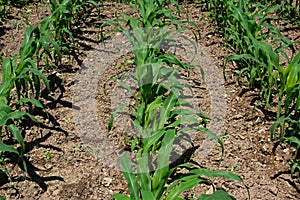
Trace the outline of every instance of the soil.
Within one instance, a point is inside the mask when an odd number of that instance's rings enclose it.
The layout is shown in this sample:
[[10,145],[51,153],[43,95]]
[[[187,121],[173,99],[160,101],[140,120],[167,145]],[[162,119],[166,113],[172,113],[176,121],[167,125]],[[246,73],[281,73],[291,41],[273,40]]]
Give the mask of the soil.
[[[85,22],[77,26],[79,31],[75,33],[76,41],[79,45],[75,55],[70,60],[66,56],[62,65],[45,71],[50,81],[51,93],[42,97],[41,101],[46,109],[42,111],[36,111],[36,117],[40,122],[38,126],[28,124],[24,127],[26,146],[26,155],[30,177],[26,176],[18,159],[12,156],[10,160],[5,163],[11,175],[12,183],[8,179],[4,173],[0,173],[0,194],[9,199],[111,199],[111,195],[117,193],[127,194],[127,185],[120,171],[114,167],[109,167],[106,154],[103,160],[89,140],[92,135],[82,135],[81,130],[80,118],[85,116],[75,116],[85,103],[77,104],[76,97],[76,89],[80,72],[84,72],[86,66],[91,67],[91,55],[99,46],[99,27],[102,22],[112,19],[121,14],[136,15],[136,11],[128,6],[115,3],[104,3],[100,7],[101,18],[97,19],[97,13],[95,9],[89,8],[89,14]],[[221,135],[224,142],[225,150],[221,163],[221,148],[215,144],[206,156],[198,148],[190,159],[201,166],[218,170],[227,170],[235,173],[243,179],[243,183],[217,178],[211,180],[217,188],[222,188],[239,200],[248,199],[259,200],[280,199],[299,199],[300,185],[299,180],[290,176],[288,160],[293,156],[294,149],[284,144],[280,144],[270,140],[270,128],[274,120],[272,114],[253,106],[257,98],[257,92],[249,90],[244,86],[240,87],[232,71],[236,67],[228,63],[225,72],[225,81],[219,86],[225,88],[224,98],[226,113],[223,126],[218,131]],[[106,86],[108,95],[103,91],[105,81],[127,69],[131,69],[132,65],[125,63],[133,57],[129,54],[115,60],[99,79],[96,85],[95,99],[96,109],[93,110],[101,130],[106,131],[107,137],[111,143],[121,149],[125,146],[124,130],[128,127],[125,120],[119,117],[117,123],[114,124],[112,133],[107,133],[107,126],[112,110],[112,97],[122,98],[122,91],[116,94],[116,84],[108,82]],[[197,24],[196,30],[201,36],[198,41],[201,47],[213,60],[218,69],[218,73],[223,76],[223,64],[224,58],[229,52],[224,47],[225,41],[215,32],[216,28],[208,19],[205,13],[200,11],[195,4],[182,4],[182,18],[188,18]],[[46,8],[34,3],[22,9],[14,8],[6,21],[1,25],[0,38],[0,47],[5,56],[11,57],[17,53],[23,38],[23,33],[27,25],[23,22],[24,16],[24,10],[32,9],[29,19],[30,24],[36,24],[49,13]],[[200,106],[204,113],[210,116],[213,112],[209,84],[201,79],[201,74],[194,70],[189,78],[194,93],[198,96]],[[183,194],[185,198],[192,198],[204,193],[210,193],[214,190],[212,186],[200,185],[190,191]],[[299,41],[300,30],[281,23],[280,28],[287,37],[294,41]],[[203,137],[195,137],[194,146],[201,146]],[[95,57],[94,60],[111,60],[107,57],[100,58]],[[298,53],[300,49],[298,45],[296,49]],[[81,120],[89,121],[88,117]]]

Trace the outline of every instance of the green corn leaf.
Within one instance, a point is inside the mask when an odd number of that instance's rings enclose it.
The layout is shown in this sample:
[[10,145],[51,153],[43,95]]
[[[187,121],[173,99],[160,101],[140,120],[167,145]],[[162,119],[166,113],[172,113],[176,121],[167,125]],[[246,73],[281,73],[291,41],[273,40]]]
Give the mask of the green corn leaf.
[[264,52],[267,57],[267,61],[266,63],[272,64],[277,69],[279,66],[279,57],[275,51],[273,50],[271,45],[265,42],[261,41],[253,40],[253,44],[254,44],[256,48],[258,48]]
[[9,113],[6,115],[0,117],[0,127],[6,125],[7,121],[10,120],[17,120],[23,118],[24,116],[28,116],[32,121],[37,122],[37,121],[33,116],[28,113],[19,111],[20,110],[16,110],[16,111]]
[[294,109],[295,111],[299,111],[300,109],[300,84],[298,88],[297,86],[297,90],[299,91],[295,105]]
[[201,128],[197,128],[197,130],[202,132],[208,136],[209,137],[217,140],[221,147],[222,151],[222,156],[224,153],[224,146],[222,141],[215,133],[208,129],[203,127],[199,127]]
[[[198,178],[199,180],[199,175],[197,174],[192,175],[194,174],[186,174],[184,175],[178,179],[175,180],[172,184],[172,185],[176,185],[176,183],[180,182],[184,182],[188,181],[192,179]],[[203,178],[204,179],[200,178],[203,179],[198,181],[203,182],[204,182],[208,183],[209,181]],[[172,190],[171,188],[170,190]]]
[[231,196],[226,192],[223,190],[218,190],[216,191],[212,194],[203,194],[197,199],[200,200],[235,200],[235,198]]
[[177,199],[180,194],[184,191],[192,189],[194,187],[202,181],[202,179],[200,178],[195,178],[191,179],[185,182],[180,183],[177,187],[173,188],[171,192],[165,197],[165,200],[170,200]]
[[185,123],[190,123],[199,125],[197,124],[199,124],[199,120],[194,117],[190,115],[184,115],[178,119],[174,122],[167,126],[166,128],[173,128],[179,125],[181,125]]
[[190,110],[186,109],[179,109],[175,110],[172,110],[171,113],[170,118],[174,118],[175,116],[182,115],[190,115],[194,114],[194,112]]
[[151,200],[155,199],[155,198],[152,193],[151,190],[145,190],[141,189],[142,199],[143,200]]
[[238,54],[240,55],[236,54],[232,54],[234,55],[230,56],[226,63],[231,62],[229,61],[242,60],[240,59],[247,60],[252,60],[258,63],[259,64],[263,64],[259,59],[254,56],[250,54]]
[[25,30],[24,33],[24,40],[21,45],[20,49],[19,54],[21,58],[21,60],[24,60],[28,58],[31,58],[34,54],[36,50],[33,38],[32,36],[34,32],[38,31],[38,27],[36,26],[31,26]]
[[51,58],[51,52],[49,44],[53,43],[52,42],[51,39],[46,36],[42,36],[39,41],[44,49],[46,54]]
[[39,100],[27,98],[21,98],[18,102],[18,104],[26,103],[30,103],[36,106],[36,107],[43,108],[43,106],[40,102]]
[[160,113],[159,124],[159,129],[162,129],[164,126],[165,122],[169,119],[171,110],[173,109],[178,98],[172,93],[165,99],[165,100],[163,104],[163,106]]
[[20,76],[27,77],[29,76],[25,73],[23,72],[25,71],[27,72],[31,70],[29,69],[36,69],[37,67],[36,63],[31,59],[33,58],[28,58],[24,59],[21,59],[17,67],[16,71],[16,75],[19,77]]
[[2,142],[0,142],[0,151],[6,151],[18,154],[19,156],[19,153],[17,149],[13,148],[13,147],[6,144]]
[[35,91],[35,98],[39,98],[40,94],[40,81],[39,77],[34,74],[33,73],[32,78],[34,83]]
[[286,137],[285,140],[291,143],[292,143],[296,144],[299,149],[300,147],[300,139],[294,136],[290,136],[292,137]]
[[160,130],[158,131],[150,136],[151,137],[143,137],[143,140],[142,138],[144,145],[143,152],[147,153],[149,150],[151,146],[156,146],[160,143],[159,142],[164,134],[165,132],[165,130]]
[[22,135],[18,127],[14,124],[11,124],[7,126],[8,130],[12,133],[14,137],[18,142],[21,146],[21,155],[22,157],[25,151],[25,143],[24,143]]
[[118,200],[131,200],[131,198],[125,195],[121,194],[116,194],[112,195],[112,198]]
[[187,173],[200,176],[204,176],[202,175],[213,178],[220,177],[224,177],[228,179],[229,180],[233,180],[237,181],[242,182],[241,178],[238,176],[230,172],[223,170],[216,171],[203,168],[199,169],[197,169],[191,170]]
[[[174,189],[174,188],[183,183],[186,182],[193,180],[196,180],[197,184],[202,183],[209,183],[209,181],[203,178],[201,178],[197,175],[185,174],[183,175],[179,178],[171,182],[173,183],[166,189],[167,194],[168,192],[172,192]],[[191,167],[193,166],[185,166],[184,167]],[[181,164],[180,166],[177,167],[183,167]],[[193,167],[195,167],[194,164]],[[184,163],[183,165],[185,165]]]
[[39,71],[39,70],[33,68],[29,68],[31,69],[28,69],[21,73],[27,72],[25,71],[29,71],[31,72],[35,75],[41,78],[43,81],[45,85],[47,90],[50,91],[49,81],[46,76]]
[[289,117],[282,116],[276,120],[271,127],[271,138],[275,139],[274,138],[274,137],[276,134],[276,128],[281,124],[290,119]]
[[98,5],[98,3],[97,2],[92,0],[88,0],[87,3],[90,4],[91,4],[97,7]]
[[151,179],[149,171],[149,167],[148,152],[144,154],[142,152],[142,148],[137,155],[137,165],[136,165],[138,177],[139,182],[142,193],[142,199],[146,198],[146,196],[152,196],[151,189]]
[[161,108],[162,100],[163,96],[161,96],[163,95],[159,96],[152,102],[147,106],[146,113],[146,125],[147,127],[150,123],[152,121],[159,110],[160,106]]
[[233,6],[232,8],[234,12],[234,14],[232,16],[236,18],[241,26],[242,26],[244,30],[245,30],[248,37],[253,37],[252,32],[250,30],[249,25],[249,21],[245,15],[242,9],[238,8]]
[[211,118],[210,117],[205,115],[201,110],[199,107],[197,110],[197,115],[203,119],[207,120],[211,120]]
[[1,102],[0,103],[0,111],[2,111],[6,113],[10,113],[12,111],[11,107],[6,104],[7,103]]
[[176,106],[190,106],[190,105],[189,101],[185,99],[179,98],[175,105]]
[[120,164],[123,176],[124,176],[128,184],[128,188],[130,193],[131,199],[140,200],[139,194],[139,190],[138,183],[136,177],[133,172],[132,169],[132,167],[130,161],[126,155],[127,154],[123,154],[120,158]]
[[[299,97],[300,91],[300,84],[297,86],[296,86],[290,91],[286,94],[286,97],[284,101],[284,105],[285,115],[291,114],[290,113],[294,110],[300,110],[300,95]],[[294,102],[294,107],[293,105]]]
[[127,104],[120,104],[116,109],[113,113],[112,111],[111,117],[108,124],[108,131],[111,131],[113,124],[114,119],[116,114],[129,105]]
[[294,174],[297,169],[298,169],[299,172],[300,170],[300,166],[298,162],[293,162],[291,168],[291,174]]
[[287,91],[293,88],[298,83],[300,83],[300,53],[298,53],[287,67],[285,71],[286,82],[285,85],[285,90]]
[[4,84],[8,79],[10,80],[14,77],[14,73],[12,63],[10,59],[11,58],[5,58],[2,63],[2,72],[1,70],[2,76],[2,84]]
[[253,67],[250,72],[249,77],[249,83],[250,87],[253,87],[255,79],[257,78],[257,71],[261,70],[258,68]]
[[11,80],[6,80],[6,81],[4,84],[3,82],[1,86],[0,84],[0,95],[3,96],[7,96],[5,97],[9,99],[10,97],[10,93],[13,87],[14,81],[13,79],[9,79]]
[[175,129],[171,129],[167,130],[164,137],[162,141],[162,144],[159,150],[158,155],[158,159],[157,161],[158,165],[156,170],[154,173],[152,181],[152,186],[154,193],[155,199],[158,199],[162,194],[164,190],[165,185],[167,181],[170,170],[169,169],[169,161],[175,137]]
[[167,76],[171,73],[175,71],[173,70],[175,69],[171,68],[162,67],[161,69],[160,67],[159,75],[160,73],[162,78],[163,77]]

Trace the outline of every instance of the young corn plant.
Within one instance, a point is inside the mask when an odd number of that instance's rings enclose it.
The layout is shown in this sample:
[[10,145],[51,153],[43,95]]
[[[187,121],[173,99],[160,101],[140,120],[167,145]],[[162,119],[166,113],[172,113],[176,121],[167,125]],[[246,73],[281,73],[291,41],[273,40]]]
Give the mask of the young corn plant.
[[[267,17],[270,12],[278,11],[279,5],[271,9],[264,5],[250,1],[239,1],[229,9],[231,12],[230,17],[232,18],[225,29],[225,36],[229,41],[229,47],[235,52],[229,56],[228,61],[235,61],[239,68],[238,77],[239,83],[242,77],[245,77],[250,87],[258,89],[261,101],[260,105],[270,107],[271,103],[278,107],[277,120],[273,125],[271,129],[271,135],[273,139],[277,139],[288,142],[296,147],[295,159],[291,161],[291,170],[292,174],[300,169],[299,160],[299,149],[300,145],[299,134],[299,71],[299,62],[300,56],[299,52],[292,61],[283,50],[287,47],[291,47],[294,43],[285,38],[276,27],[270,24],[270,19]],[[279,54],[281,54],[290,64],[285,68],[279,65]],[[266,42],[266,40],[271,40],[271,43],[277,43],[277,48],[273,50],[272,46]],[[279,101],[275,103],[272,98],[279,95]],[[279,127],[279,134],[277,134],[277,127]]]
[[51,13],[50,17],[52,28],[54,40],[58,42],[59,46],[61,46],[68,54],[70,49],[70,48],[74,47],[73,45],[74,43],[73,26],[79,18],[81,18],[84,13],[85,13],[85,9],[86,5],[90,4],[96,6],[97,8],[98,4],[95,1],[91,0],[86,1],[82,0],[50,0],[50,9]]
[[[300,172],[300,136],[300,53],[298,53],[285,69],[281,67],[280,87],[278,108],[277,115],[277,121],[273,125],[271,129],[271,135],[273,139],[278,140],[284,141],[290,143],[295,146],[296,150],[295,154],[295,158],[290,162],[291,166],[291,173]],[[275,133],[278,126],[279,128],[279,135]],[[283,111],[281,110],[283,105]]]
[[[269,107],[272,100],[272,96],[277,93],[278,78],[279,58],[278,54],[281,54],[288,61],[289,59],[287,55],[283,50],[284,48],[292,46],[292,42],[283,36],[277,28],[269,23],[270,19],[267,17],[270,12],[274,12],[276,9],[271,9],[261,4],[257,4],[251,5],[247,0],[248,4],[243,1],[239,0],[236,6],[232,6],[231,10],[232,10],[230,26],[226,30],[225,38],[227,38],[229,42],[229,47],[235,52],[228,56],[228,61],[234,61],[238,64],[239,70],[238,78],[239,82],[242,76],[246,77],[247,82],[251,88],[257,88],[259,91],[259,95],[262,100],[260,103]],[[268,38],[273,43],[278,43],[277,47],[274,51],[271,45],[265,42]],[[256,9],[258,6],[260,9]]]
[[0,22],[1,24],[6,17],[8,11],[7,11],[10,6],[9,2],[8,2],[4,0],[0,0]]
[[[227,171],[215,171],[198,167],[192,164],[179,164],[175,166],[169,165],[171,153],[172,153],[173,145],[176,135],[176,129],[170,129],[164,135],[160,149],[158,150],[157,167],[155,171],[151,173],[151,159],[149,159],[147,147],[139,149],[136,158],[136,168],[137,172],[135,174],[132,164],[126,155],[124,153],[120,158],[120,165],[124,176],[127,181],[130,195],[129,197],[122,194],[117,194],[113,195],[113,198],[119,200],[128,200],[132,199],[137,200],[144,200],[163,199],[168,200],[179,199],[183,191],[189,190],[201,183],[210,184],[209,180],[203,176],[211,178],[220,177],[224,177],[230,180],[241,181],[239,177]],[[212,199],[231,200],[236,199],[222,190],[216,190],[213,194],[207,195],[200,195],[197,200]],[[188,172],[177,178],[173,177],[176,171],[183,168],[188,169]]]
[[25,30],[24,35],[24,40],[20,48],[20,57],[21,61],[33,59],[37,66],[36,68],[39,69],[40,67],[41,61],[46,61],[45,65],[49,65],[49,59],[56,64],[61,61],[62,55],[61,48],[57,42],[52,39],[51,22],[51,18],[46,16],[41,23],[35,26],[31,26]]
[[[180,62],[174,55],[162,52],[160,49],[161,44],[167,39],[170,39],[171,31],[162,28],[169,23],[163,23],[160,18],[164,17],[173,19],[172,24],[176,27],[178,22],[169,10],[162,9],[163,5],[155,1],[143,1],[141,0],[137,2],[141,16],[141,19],[136,19],[129,16],[123,16],[123,18],[128,19],[127,23],[130,29],[126,30],[118,21],[124,22],[124,20],[119,18],[117,20],[109,21],[102,26],[113,24],[118,26],[118,31],[122,31],[124,33],[131,43],[133,48],[134,60],[136,67],[135,76],[132,80],[138,85],[139,93],[138,97],[130,88],[129,85],[122,84],[125,88],[129,90],[137,103],[137,107],[136,112],[134,112],[135,117],[134,124],[139,124],[144,130],[150,126],[154,127],[154,131],[162,128],[168,119],[166,115],[166,120],[154,125],[152,125],[152,120],[156,113],[155,111],[163,104],[163,99],[171,98],[166,109],[174,107],[176,100],[185,86],[185,85],[179,83],[176,77],[176,72],[186,68],[190,65]],[[166,97],[165,93],[173,89],[175,96]],[[109,124],[109,131],[111,128],[116,112],[114,112]],[[125,106],[121,105],[117,110],[118,111]],[[160,11],[163,14],[155,14]],[[121,83],[123,81],[114,79]],[[175,65],[179,66],[175,69]],[[154,28],[158,26],[157,30]],[[183,27],[182,30],[187,27]]]
[[203,0],[201,1],[200,2],[200,9],[209,11],[209,16],[211,19],[212,23],[216,24],[218,27],[218,29],[216,31],[222,35],[224,35],[226,27],[228,29],[231,19],[230,15],[232,14],[232,5],[233,7],[236,3],[235,0]]
[[290,23],[297,25],[299,25],[300,13],[300,1],[298,0],[282,0],[277,2],[279,5],[279,9],[278,13],[286,18],[287,22]]
[[[130,193],[130,197],[118,194],[112,196],[116,199],[180,199],[179,197],[182,192],[190,189],[202,182],[207,182],[202,176],[215,177],[224,176],[232,180],[236,180],[241,181],[240,178],[228,172],[220,171],[213,171],[205,169],[196,169],[190,170],[186,175],[171,182],[171,187],[167,188],[168,182],[177,169],[188,166],[177,164],[171,168],[170,160],[176,136],[181,133],[192,130],[200,131],[217,139],[217,136],[204,127],[204,121],[208,118],[199,111],[196,114],[192,109],[190,103],[183,98],[183,92],[185,88],[191,90],[191,86],[181,83],[176,74],[183,70],[194,66],[180,61],[172,54],[164,52],[161,48],[163,42],[173,39],[176,35],[174,30],[170,30],[164,27],[172,25],[178,31],[182,31],[188,27],[179,28],[179,22],[170,10],[164,9],[164,4],[159,1],[149,0],[136,0],[136,6],[139,10],[140,18],[138,19],[125,15],[121,17],[103,24],[105,26],[112,24],[117,26],[117,31],[122,31],[131,43],[134,55],[135,75],[129,79],[137,86],[137,95],[130,85],[125,83],[124,79],[120,78],[111,78],[131,93],[135,101],[135,105],[122,104],[113,112],[108,125],[109,132],[112,128],[115,115],[126,106],[131,106],[132,123],[138,133],[137,143],[131,151],[137,151],[136,158],[136,163],[133,163],[124,155],[120,157],[120,163],[123,174],[128,183],[128,188]],[[233,199],[225,191],[218,191],[209,197],[220,195],[224,199]],[[137,172],[133,172],[132,164],[135,164]],[[124,28],[122,23],[126,24],[129,29]],[[205,199],[205,196],[200,196],[199,199]]]
[[[23,140],[23,137],[19,128],[19,124],[26,118],[34,122],[38,122],[30,113],[25,111],[32,108],[32,106],[43,108],[42,107],[41,103],[35,99],[29,98],[29,91],[35,92],[36,94],[40,92],[35,91],[40,88],[40,82],[36,79],[42,78],[44,81],[47,88],[49,88],[48,81],[45,76],[38,71],[33,61],[30,59],[23,61],[21,60],[17,65],[17,55],[13,59],[5,58],[2,64],[2,83],[0,86],[0,132],[1,130],[0,139],[1,137],[0,146],[0,152],[9,152],[18,154],[23,162],[24,169],[27,173],[27,168],[26,163],[24,159],[25,148],[25,144]],[[17,142],[20,146],[16,149],[13,145],[9,145],[8,141],[12,141],[12,140]],[[15,89],[17,94],[12,91]]]

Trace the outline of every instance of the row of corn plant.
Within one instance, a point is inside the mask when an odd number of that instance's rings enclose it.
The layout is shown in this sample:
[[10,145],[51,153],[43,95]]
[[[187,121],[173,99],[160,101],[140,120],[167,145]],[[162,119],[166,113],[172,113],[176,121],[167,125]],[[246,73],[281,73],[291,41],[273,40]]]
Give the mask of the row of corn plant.
[[70,54],[69,49],[73,47],[74,43],[73,27],[80,21],[82,21],[83,16],[87,15],[86,8],[87,5],[92,5],[98,8],[98,2],[91,0],[85,1],[87,0],[50,0],[50,6],[52,25],[53,36],[56,41],[59,41],[59,45],[65,49],[63,50]]
[[[213,178],[223,176],[231,180],[242,181],[239,177],[227,171],[215,171],[199,167],[193,164],[185,163],[178,164],[170,163],[175,140],[179,134],[187,131],[194,130],[201,132],[217,139],[216,135],[205,128],[204,121],[208,118],[202,114],[199,109],[197,113],[191,109],[189,102],[183,98],[183,92],[184,88],[191,89],[190,85],[180,83],[176,74],[195,66],[179,61],[173,54],[162,51],[161,48],[162,43],[175,37],[174,33],[187,29],[187,25],[179,28],[180,21],[173,15],[172,11],[165,8],[168,4],[172,3],[179,9],[177,1],[137,0],[134,5],[138,10],[141,17],[137,19],[127,15],[123,15],[114,20],[109,21],[103,24],[103,26],[114,25],[118,28],[113,31],[119,31],[125,34],[132,46],[132,51],[134,55],[135,73],[134,77],[129,78],[133,82],[130,84],[126,83],[124,76],[117,78],[111,78],[110,80],[117,81],[123,87],[131,93],[135,101],[134,104],[125,103],[120,105],[112,114],[108,127],[110,132],[113,127],[113,122],[116,114],[126,107],[129,107],[130,112],[132,119],[131,123],[135,128],[136,132],[131,152],[135,159],[131,161],[125,153],[120,158],[120,164],[122,172],[128,184],[129,196],[118,194],[112,196],[116,199],[152,199],[180,199],[182,192],[191,189],[200,183],[209,183],[208,179],[202,177],[204,176]],[[234,199],[228,194],[223,190],[217,190],[212,194],[199,196],[199,199]],[[174,176],[180,168],[185,168],[189,172],[176,178]],[[131,84],[135,85],[138,89],[137,93],[132,89]],[[223,149],[222,142],[218,140],[220,143]],[[175,29],[168,29],[171,27]]]
[[297,25],[299,25],[300,23],[300,0],[281,0],[283,1],[276,0],[275,3],[279,5],[279,10],[278,12],[280,15],[285,17],[287,22],[290,23]]
[[[24,33],[24,40],[21,45],[19,53],[12,58],[4,58],[1,65],[2,73],[0,89],[0,128],[1,132],[0,137],[0,154],[1,158],[7,157],[7,153],[14,153],[18,154],[23,163],[24,169],[27,173],[27,166],[24,158],[25,148],[25,144],[23,139],[22,128],[21,124],[28,121],[37,122],[37,120],[30,114],[34,107],[42,108],[43,107],[39,100],[41,90],[45,87],[49,92],[49,83],[46,77],[42,72],[42,65],[49,66],[50,63],[59,64],[62,57],[62,50],[64,43],[60,40],[67,35],[60,35],[62,30],[66,31],[70,28],[72,24],[65,24],[68,17],[73,17],[72,14],[85,6],[87,2],[79,1],[63,1],[53,10],[52,14],[44,18],[40,24],[34,26],[30,24]],[[73,6],[70,14],[65,9],[71,5]],[[2,165],[0,169],[6,173],[8,172]],[[19,144],[17,147],[14,146],[15,142]],[[52,5],[55,1],[51,1]],[[62,21],[62,25],[58,24]],[[93,3],[91,0],[89,3]]]
[[8,1],[0,0],[0,23],[3,22],[4,18],[6,18],[7,12],[8,9],[10,5],[6,2]]
[[[223,19],[230,19],[223,22],[221,18],[220,20],[226,26],[221,28],[224,35],[228,42],[227,46],[234,52],[228,56],[227,62],[234,61],[238,64],[238,77],[239,83],[244,76],[249,86],[249,87],[258,89],[261,101],[259,104],[268,108],[272,106],[277,107],[277,120],[273,125],[271,129],[271,135],[273,139],[288,142],[296,147],[295,159],[290,162],[292,174],[300,169],[299,162],[300,135],[299,106],[300,102],[299,93],[300,62],[299,61],[300,53],[296,54],[293,48],[294,43],[289,40],[282,35],[277,27],[271,24],[271,19],[267,16],[271,13],[277,12],[281,5],[276,6],[272,8],[262,4],[249,1],[243,1],[239,0],[225,3],[218,8],[228,11],[227,16]],[[293,53],[292,58],[289,58],[285,51],[286,48],[291,48]],[[287,67],[281,65],[285,62],[280,61],[280,56],[286,59]],[[218,15],[212,10],[211,17]],[[280,100],[275,101],[276,97]],[[280,129],[278,134],[277,128]]]
[[[278,53],[289,62],[289,59],[283,49],[288,47],[292,47],[293,43],[281,34],[277,27],[269,23],[271,19],[268,16],[268,14],[277,10],[258,3],[252,4],[248,1],[243,1],[239,0],[236,4],[230,8],[231,10],[229,27],[225,29],[225,37],[228,42],[228,46],[235,52],[229,56],[229,61],[235,60],[239,67],[239,82],[242,75],[245,76],[250,87],[259,89],[259,94],[262,100],[262,104],[269,106],[272,101],[273,94],[277,92],[277,81],[279,74],[274,71],[279,69],[279,60]],[[272,46],[264,41],[269,40],[273,46],[277,46],[277,48],[273,50]],[[275,87],[269,87],[274,85]]]
[[[47,57],[57,56],[61,58],[60,48],[55,41],[51,40],[49,25],[49,19],[45,18],[39,25],[28,27],[24,32],[24,40],[21,45],[19,53],[12,58],[4,58],[1,66],[2,72],[0,91],[0,101],[1,113],[0,117],[1,141],[0,148],[1,154],[8,152],[17,153],[23,162],[24,169],[27,173],[27,169],[24,157],[25,149],[21,127],[22,122],[30,120],[34,122],[38,121],[30,114],[34,107],[42,108],[43,107],[39,101],[40,93],[43,88],[41,81],[42,80],[47,90],[49,90],[49,84],[45,75],[43,75],[39,67],[41,58],[46,55]],[[15,142],[19,143],[19,147],[15,148],[13,144]]]
[[28,3],[28,1],[20,0],[13,0],[15,1],[7,0],[0,0],[0,23],[6,18],[10,11],[11,7],[22,7]]

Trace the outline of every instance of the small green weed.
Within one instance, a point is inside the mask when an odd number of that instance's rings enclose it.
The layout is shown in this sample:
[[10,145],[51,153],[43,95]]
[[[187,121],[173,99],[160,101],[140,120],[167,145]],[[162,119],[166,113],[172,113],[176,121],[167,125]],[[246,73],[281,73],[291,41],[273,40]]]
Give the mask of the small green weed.
[[52,154],[47,151],[47,152],[44,153],[44,157],[48,160],[51,159],[52,155]]

